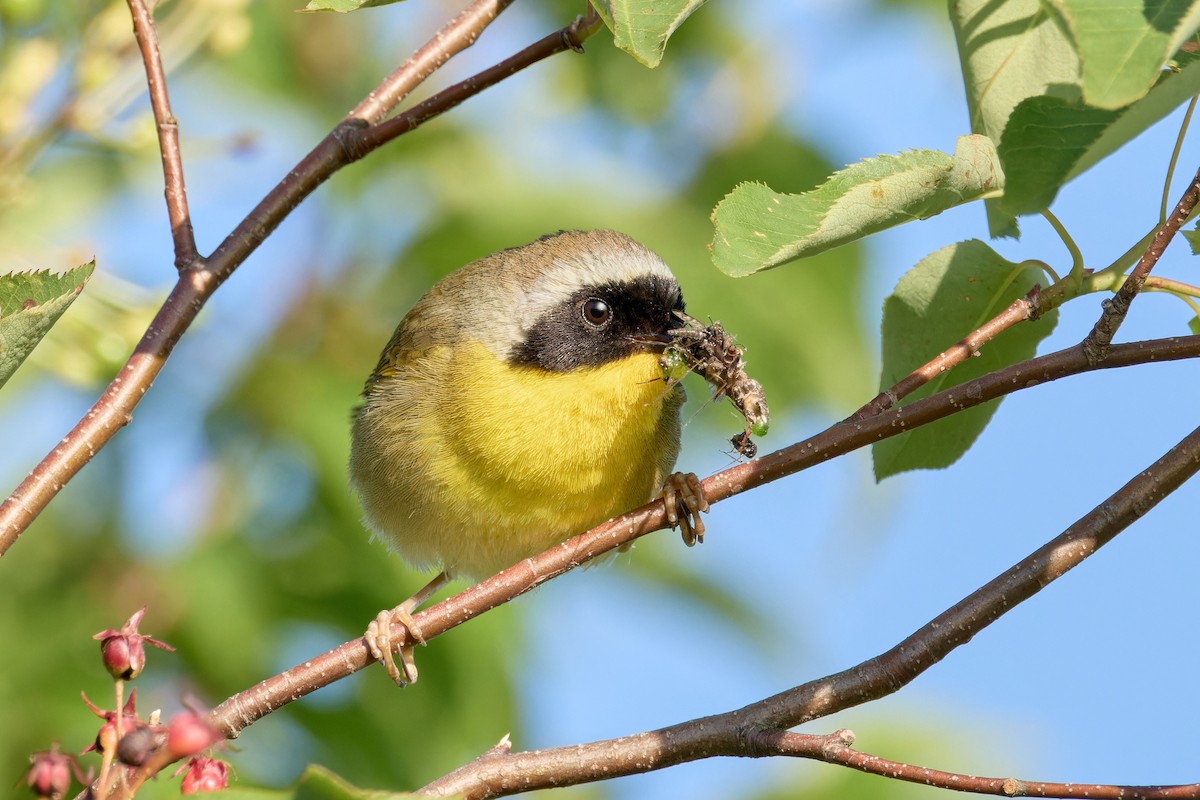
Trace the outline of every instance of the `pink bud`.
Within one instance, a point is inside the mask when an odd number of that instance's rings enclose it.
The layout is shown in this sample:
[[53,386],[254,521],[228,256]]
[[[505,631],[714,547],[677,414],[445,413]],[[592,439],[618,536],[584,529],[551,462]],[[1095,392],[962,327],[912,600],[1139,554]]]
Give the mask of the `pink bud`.
[[26,781],[36,797],[54,800],[64,797],[71,784],[71,775],[74,764],[69,756],[59,752],[57,744],[49,751],[34,754],[30,759],[31,765],[26,774]]
[[181,784],[181,793],[185,795],[225,790],[228,786],[228,764],[224,761],[208,757],[194,757],[185,766],[186,772]]
[[223,740],[223,736],[202,715],[187,711],[177,715],[170,720],[167,726],[167,749],[173,758],[183,758],[194,755]]
[[138,627],[146,612],[145,606],[129,618],[119,631],[110,628],[95,634],[93,638],[101,641],[102,656],[105,667],[115,679],[131,680],[139,675],[145,666],[145,653],[144,642],[171,652],[174,648],[161,641],[139,633]]

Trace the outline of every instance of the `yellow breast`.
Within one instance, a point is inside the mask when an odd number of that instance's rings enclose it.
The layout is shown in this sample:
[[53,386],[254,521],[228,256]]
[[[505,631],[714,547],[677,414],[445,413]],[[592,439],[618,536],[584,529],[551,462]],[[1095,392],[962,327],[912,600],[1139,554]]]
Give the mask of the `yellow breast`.
[[684,398],[681,387],[665,385],[657,356],[645,352],[605,365],[559,373],[507,364],[478,343],[422,354],[419,379],[409,378],[407,409],[410,423],[393,428],[386,469],[388,486],[371,501],[356,476],[370,523],[388,535],[402,555],[417,563],[438,564],[472,577],[483,577],[652,498],[673,465],[679,449],[679,408]]

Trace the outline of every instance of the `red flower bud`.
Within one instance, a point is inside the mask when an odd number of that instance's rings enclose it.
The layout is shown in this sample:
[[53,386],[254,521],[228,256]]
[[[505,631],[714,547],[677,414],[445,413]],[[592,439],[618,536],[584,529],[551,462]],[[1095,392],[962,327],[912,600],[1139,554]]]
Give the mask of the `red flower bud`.
[[187,769],[181,784],[181,793],[185,795],[225,790],[228,786],[228,764],[224,761],[208,757],[194,757],[183,766],[180,771]]
[[138,677],[145,665],[145,655],[144,642],[171,652],[174,648],[161,641],[139,633],[138,627],[147,609],[143,607],[129,618],[119,631],[110,628],[95,634],[93,638],[101,641],[102,656],[105,667],[114,678],[128,680]]
[[26,782],[36,797],[54,800],[64,797],[70,787],[72,773],[77,771],[77,767],[71,757],[60,752],[56,743],[49,751],[34,754],[30,759],[31,765],[25,776]]

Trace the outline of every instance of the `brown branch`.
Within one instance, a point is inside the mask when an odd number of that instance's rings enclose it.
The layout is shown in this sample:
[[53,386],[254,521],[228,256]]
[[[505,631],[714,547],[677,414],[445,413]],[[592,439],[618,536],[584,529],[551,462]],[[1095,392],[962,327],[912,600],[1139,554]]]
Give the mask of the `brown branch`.
[[479,36],[514,0],[475,0],[470,5],[449,22],[351,111],[348,117],[372,127],[394,110],[412,91],[456,54],[473,45]]
[[[789,743],[785,729],[877,699],[899,690],[1004,614],[1083,561],[1200,471],[1200,431],[1198,427],[1157,461],[1045,545],[925,625],[891,649],[850,669],[810,682],[733,711],[630,736],[565,747],[481,758],[417,792],[432,797],[458,794],[474,800],[590,782],[656,770],[677,764],[716,756],[760,757],[779,754],[780,743]],[[918,780],[917,767],[896,776]],[[836,754],[836,748],[825,741],[819,751]],[[1012,784],[1014,790],[1036,788],[1036,784]],[[865,770],[869,756],[852,765]],[[937,773],[951,781],[950,773]]]
[[888,760],[853,749],[854,734],[847,730],[839,730],[832,734],[818,736],[776,731],[757,734],[756,748],[764,751],[772,749],[780,756],[803,757],[843,766],[879,776],[951,790],[1008,797],[1025,796],[1053,798],[1088,798],[1092,800],[1169,800],[1200,797],[1200,784],[1156,786],[1141,786],[1065,783],[982,777],[949,772]]
[[1200,170],[1191,181],[1172,213],[1157,230],[1149,246],[1115,295],[1102,303],[1102,313],[1091,331],[1082,343],[1084,353],[1092,363],[1097,363],[1105,358],[1114,336],[1127,315],[1133,300],[1141,290],[1150,272],[1157,263],[1173,237],[1195,209],[1200,197]]
[[156,125],[163,168],[165,187],[164,191],[174,246],[176,268],[181,271],[195,266],[199,259],[187,201],[179,139],[178,123],[171,110],[164,69],[159,48],[157,33],[152,14],[143,0],[127,0],[133,23],[133,29],[144,63],[151,106]]
[[[296,206],[339,169],[365,156],[373,149],[360,144],[360,137],[450,58],[473,44],[481,33],[513,0],[475,0],[464,11],[444,26],[401,67],[392,73],[319,143],[300,162],[219,245],[208,260],[206,268],[220,284],[269,236]],[[437,114],[449,109],[440,108]]]
[[551,55],[568,50],[583,52],[583,42],[601,26],[600,16],[589,7],[590,15],[580,16],[568,26],[543,38],[516,54],[477,74],[441,91],[423,102],[359,134],[357,144],[363,147],[374,148],[410,131],[432,117],[456,106],[470,97]]
[[[367,119],[379,116],[383,97],[397,103],[436,67],[474,42],[480,33],[511,0],[478,0],[441,30],[402,69],[396,71],[292,169],[218,247],[210,257],[194,268],[184,270],[122,370],[79,422],[0,505],[0,558],[70,479],[130,420],[133,412],[178,341],[211,295],[303,199],[341,167],[369,153],[371,148],[357,143],[356,138],[370,129]],[[470,95],[495,83],[483,80],[444,98],[441,104],[424,104],[419,124],[453,107]],[[597,29],[577,20],[554,37],[572,37],[577,44]],[[566,48],[542,47],[535,55],[543,59]],[[538,59],[527,58],[524,67]]]
[[[888,437],[1019,390],[1074,374],[1143,363],[1200,357],[1200,335],[1116,345],[1103,364],[1090,364],[1078,346],[1005,368],[858,423],[838,423],[822,433],[751,462],[736,465],[704,480],[703,489],[711,504]],[[616,518],[507,569],[467,590],[415,615],[415,620],[427,641],[575,567],[668,524],[661,499]],[[362,638],[349,641],[227,699],[210,713],[214,725],[232,739],[243,729],[276,709],[368,666],[373,660]],[[407,630],[398,624],[390,631],[395,646],[408,645]]]
[[999,334],[1021,322],[1037,319],[1041,312],[1040,287],[1035,285],[1026,295],[1013,301],[1006,309],[970,333],[959,342],[911,373],[889,389],[882,392],[848,418],[846,422],[853,423],[874,416],[896,405],[900,400],[951,369],[977,354],[982,346]]

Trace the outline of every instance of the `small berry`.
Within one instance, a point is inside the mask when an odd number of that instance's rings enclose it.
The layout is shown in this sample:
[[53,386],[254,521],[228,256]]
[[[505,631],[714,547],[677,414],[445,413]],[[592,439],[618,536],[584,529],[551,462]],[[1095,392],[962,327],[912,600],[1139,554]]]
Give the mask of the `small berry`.
[[95,634],[92,639],[100,640],[103,661],[106,668],[115,679],[131,680],[139,675],[145,666],[145,653],[144,642],[168,651],[175,650],[170,645],[138,632],[138,627],[147,610],[145,606],[129,618],[119,631],[110,628]]
[[144,764],[157,749],[161,743],[161,729],[156,730],[142,723],[138,723],[130,729],[125,730],[124,734],[117,744],[116,756],[119,761],[127,765],[136,767]]

